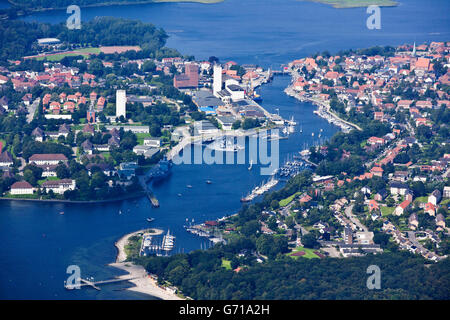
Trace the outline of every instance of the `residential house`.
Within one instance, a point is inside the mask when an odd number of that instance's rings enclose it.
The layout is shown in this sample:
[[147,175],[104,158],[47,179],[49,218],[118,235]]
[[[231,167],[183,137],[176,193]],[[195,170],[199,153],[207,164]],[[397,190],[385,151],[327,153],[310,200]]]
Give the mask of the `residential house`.
[[45,137],[44,131],[41,128],[37,127],[32,131],[31,135],[34,139],[36,141],[43,142],[43,141]]
[[447,199],[450,198],[450,186],[445,186],[444,188],[443,197]]
[[88,154],[92,154],[94,149],[93,145],[87,138],[81,145],[82,148],[84,152]]
[[411,202],[412,201],[404,200],[399,206],[398,205],[394,211],[394,214],[398,216],[403,215],[407,208],[410,206]]
[[375,166],[369,171],[375,176],[382,177],[383,175],[383,171],[384,171],[381,167]]
[[416,213],[412,213],[414,214],[411,214],[408,220],[409,224],[409,228],[413,230],[416,230],[418,228],[419,224],[418,218]]
[[434,190],[428,198],[428,202],[433,203],[431,204],[437,205],[440,201],[442,197],[441,193],[438,189]]
[[442,214],[438,214],[436,217],[436,221],[437,231],[441,231],[445,229],[446,228],[445,219],[443,215]]
[[424,208],[424,212],[430,215],[431,216],[435,216],[436,212],[436,207],[433,203],[427,202],[429,203],[426,203]]
[[387,193],[386,189],[381,189],[383,190],[380,190],[375,194],[374,199],[377,201],[382,201],[386,198],[387,194]]
[[391,195],[405,195],[405,194],[409,189],[408,185],[405,184],[400,182],[393,181],[389,183],[390,187],[390,191]]
[[0,154],[0,167],[8,167],[13,165],[13,158],[10,152],[6,150]]

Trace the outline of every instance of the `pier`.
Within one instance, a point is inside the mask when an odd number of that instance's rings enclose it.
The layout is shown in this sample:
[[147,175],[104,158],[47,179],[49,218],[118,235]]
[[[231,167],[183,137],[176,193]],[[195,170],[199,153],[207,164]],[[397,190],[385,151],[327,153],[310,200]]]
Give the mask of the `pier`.
[[137,279],[136,277],[128,276],[122,276],[120,277],[107,280],[97,281],[96,282],[90,281],[86,279],[80,278],[80,283],[75,285],[67,285],[66,283],[65,287],[66,289],[71,290],[76,288],[87,287],[91,287],[99,291],[101,290],[100,285],[123,282],[126,281]]
[[160,207],[159,201],[158,200],[151,189],[148,186],[146,182],[146,177],[144,176],[139,176],[139,181],[147,196],[152,206],[152,207],[156,208]]

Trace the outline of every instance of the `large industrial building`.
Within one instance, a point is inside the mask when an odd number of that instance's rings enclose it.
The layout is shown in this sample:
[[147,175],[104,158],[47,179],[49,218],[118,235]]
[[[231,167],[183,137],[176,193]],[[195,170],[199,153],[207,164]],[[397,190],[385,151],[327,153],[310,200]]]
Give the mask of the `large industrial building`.
[[196,88],[198,87],[199,79],[199,69],[197,64],[190,63],[185,65],[185,69],[184,74],[176,75],[175,74],[174,81],[174,85],[177,89],[186,88]]

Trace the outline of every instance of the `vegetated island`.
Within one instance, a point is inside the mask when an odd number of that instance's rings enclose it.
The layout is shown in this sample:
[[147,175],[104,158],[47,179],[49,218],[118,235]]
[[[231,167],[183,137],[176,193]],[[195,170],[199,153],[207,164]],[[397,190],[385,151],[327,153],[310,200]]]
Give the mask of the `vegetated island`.
[[325,4],[331,5],[335,8],[349,8],[366,7],[372,5],[374,5],[386,7],[391,7],[398,6],[398,2],[390,0],[305,0],[308,1],[317,2]]
[[110,0],[112,1],[104,0],[58,0],[54,1],[44,0],[8,0],[14,7],[34,11],[57,10],[65,9],[71,5],[77,5],[81,7],[97,7],[101,6],[124,5],[146,4],[151,3],[176,2],[190,2],[208,4],[218,3],[225,0]]

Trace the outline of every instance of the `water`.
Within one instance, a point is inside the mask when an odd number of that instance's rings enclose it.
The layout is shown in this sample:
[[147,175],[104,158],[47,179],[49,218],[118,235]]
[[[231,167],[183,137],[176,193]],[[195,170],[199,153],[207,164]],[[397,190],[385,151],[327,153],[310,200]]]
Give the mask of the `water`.
[[9,2],[6,0],[0,0],[0,9],[5,9],[10,7],[11,6]]
[[[256,63],[263,66],[275,66],[306,55],[325,50],[335,52],[342,49],[361,48],[377,45],[396,45],[407,43],[449,39],[450,25],[448,14],[450,7],[450,2],[446,0],[414,0],[402,1],[398,7],[381,8],[381,30],[368,30],[365,23],[369,16],[364,8],[343,9],[337,10],[327,5],[317,3],[291,0],[226,0],[222,3],[207,5],[196,3],[165,3],[141,5],[103,7],[82,9],[82,21],[89,20],[96,16],[117,16],[150,22],[162,27],[169,33],[170,37],[167,46],[176,48],[184,54],[195,55],[197,59],[207,59],[212,54],[225,60],[232,59],[240,63]],[[38,13],[25,19],[56,23],[65,21],[68,16],[65,11]]]
[[[143,298],[143,295],[115,290],[125,285],[115,284],[104,286],[100,292],[87,288],[82,290],[66,291],[63,287],[64,280],[69,276],[65,272],[67,267],[74,264],[80,266],[83,277],[92,277],[101,280],[117,275],[120,271],[104,266],[114,261],[116,253],[113,243],[124,234],[151,226],[170,230],[176,237],[174,252],[186,252],[200,248],[206,241],[186,232],[183,228],[187,218],[196,222],[214,219],[237,212],[241,206],[240,198],[255,186],[268,178],[260,176],[259,166],[255,164],[250,172],[247,165],[188,165],[174,166],[170,178],[153,187],[161,205],[160,209],[153,209],[146,198],[108,204],[88,205],[46,204],[22,202],[0,202],[0,232],[2,271],[0,275],[0,297],[14,299],[88,299]],[[290,77],[276,77],[273,82],[263,87],[260,91],[265,100],[263,104],[271,113],[278,107],[282,116],[294,115],[295,119],[302,123],[303,133],[299,134],[299,127],[289,140],[280,140],[280,158],[283,159],[302,148],[305,141],[312,143],[311,131],[318,132],[322,127],[324,137],[331,137],[338,129],[312,114],[313,106],[300,102],[283,94],[283,90],[289,83]],[[147,217],[157,218],[151,225],[146,222]],[[213,184],[206,184],[206,180],[211,180]]]
[[[176,252],[199,249],[203,240],[185,232],[183,226],[187,218],[200,222],[235,213],[241,206],[239,199],[256,185],[268,178],[259,175],[259,167],[254,165],[252,171],[248,171],[248,165],[190,165],[174,166],[172,177],[153,188],[162,206],[158,209],[151,208],[147,199],[96,205],[41,204],[24,202],[0,202],[0,260],[2,268],[0,274],[0,298],[17,299],[141,299],[149,296],[115,290],[127,286],[123,284],[105,285],[100,292],[90,289],[67,291],[63,288],[67,266],[75,264],[81,266],[82,276],[102,280],[117,275],[120,271],[104,266],[114,261],[116,253],[114,242],[124,234],[150,226],[168,229],[176,236]],[[332,52],[343,49],[410,42],[417,42],[449,39],[448,1],[425,1],[416,0],[406,1],[396,8],[382,8],[382,30],[370,31],[365,28],[366,13],[364,9],[337,10],[321,4],[287,0],[268,1],[246,0],[227,0],[223,3],[211,5],[187,3],[156,4],[82,9],[82,19],[86,20],[101,15],[118,16],[143,20],[165,28],[171,36],[167,46],[175,47],[185,54],[193,54],[198,58],[206,58],[212,55],[242,63],[254,63],[266,66],[275,66],[318,51],[328,50]],[[305,143],[312,145],[322,127],[322,138],[331,137],[338,129],[312,113],[314,105],[299,102],[282,92],[289,83],[290,77],[276,77],[273,82],[258,90],[264,99],[263,106],[273,113],[278,108],[281,116],[289,119],[292,115],[298,123],[295,133],[287,140],[280,140],[280,159],[284,159],[303,148]],[[50,22],[64,21],[67,17],[64,11],[39,13],[23,19]],[[149,216],[157,218],[151,225],[144,220]],[[211,185],[206,184],[206,180],[213,180]],[[304,133],[298,133],[301,124]]]

